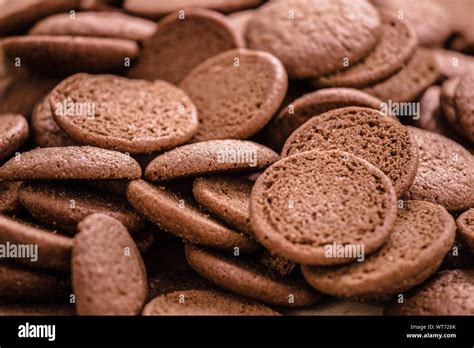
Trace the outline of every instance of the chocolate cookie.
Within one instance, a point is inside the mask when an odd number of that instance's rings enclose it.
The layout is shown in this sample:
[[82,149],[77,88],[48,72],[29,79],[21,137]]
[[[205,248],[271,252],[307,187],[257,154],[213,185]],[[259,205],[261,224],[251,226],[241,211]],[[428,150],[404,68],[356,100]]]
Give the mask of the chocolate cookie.
[[28,137],[29,129],[28,124],[26,120],[23,116],[19,115],[9,114],[0,115],[0,161],[6,159],[24,143]]
[[471,208],[459,216],[457,220],[456,220],[458,228],[458,234],[460,239],[467,248],[471,254],[474,254],[474,208]]
[[411,102],[421,95],[427,88],[435,82],[438,76],[438,71],[436,61],[434,57],[430,51],[426,49],[418,48],[408,61],[405,64],[403,68],[396,73],[385,80],[373,85],[363,88],[363,91],[376,97],[384,101],[392,100],[394,102]]
[[392,15],[382,15],[382,32],[381,37],[378,43],[370,54],[360,62],[354,64],[350,64],[348,68],[340,70],[332,74],[319,77],[318,79],[314,80],[314,84],[319,87],[345,87],[360,88],[375,84],[387,78],[399,70],[410,57],[415,50],[417,43],[417,38],[416,33],[413,28],[407,21]]
[[230,291],[236,294],[241,295],[266,304],[278,306],[291,307],[309,306],[317,302],[321,296],[310,288],[302,280],[288,277],[284,277],[272,272],[257,262],[244,256],[235,257],[226,255],[213,251],[201,249],[191,244],[186,244],[186,257],[191,267],[202,276],[220,287]]
[[13,303],[4,301],[0,301],[0,316],[70,316],[75,315],[75,309],[73,305],[69,304],[60,303],[40,304],[35,303],[31,304],[19,303]]
[[225,52],[210,58],[193,69],[179,85],[187,93],[196,105],[199,116],[199,126],[197,134],[193,137],[193,141],[202,141],[216,139],[245,139],[255,134],[267,124],[277,110],[284,98],[288,84],[287,75],[283,66],[279,60],[269,53],[243,49]]
[[18,199],[18,189],[22,183],[17,181],[7,181],[3,182],[0,182],[0,214],[5,215],[13,215],[17,213],[21,210],[21,205]]
[[242,172],[254,172],[267,167],[272,163],[278,160],[278,154],[264,146],[250,141],[234,140],[211,140],[213,141],[200,142],[179,147],[168,152],[158,156],[152,161],[148,165],[145,171],[146,178],[152,181],[157,181],[189,177],[197,176],[205,174]]
[[474,160],[471,154],[463,147],[451,140],[440,135],[412,127],[408,127],[411,134],[418,145],[419,161],[417,174],[411,187],[406,196],[410,199],[430,201],[443,206],[450,211],[461,211],[474,206],[474,173],[472,169],[474,166]]
[[257,180],[252,190],[250,205],[251,224],[256,238],[264,246],[276,254],[301,264],[330,265],[353,262],[360,256],[354,255],[341,255],[331,252],[338,245],[354,244],[356,246],[363,245],[365,254],[373,253],[384,243],[395,223],[397,211],[395,190],[389,178],[377,168],[366,161],[349,153],[338,151],[308,151],[284,158],[267,169]]
[[275,271],[283,276],[287,276],[291,274],[296,269],[297,265],[293,262],[285,258],[279,256],[266,249],[264,249],[258,253],[258,261],[268,268]]
[[402,304],[395,301],[385,308],[384,315],[410,315],[414,316],[427,315],[433,316],[434,315],[474,315],[474,270],[454,270],[452,271],[445,271],[438,273],[432,278],[418,288],[407,294]]
[[380,110],[382,105],[382,101],[370,95],[356,89],[342,88],[328,88],[305,94],[293,101],[283,109],[272,121],[265,130],[265,142],[275,149],[280,150],[288,137],[300,126],[311,118],[330,110],[350,106],[356,106],[367,107]]
[[49,100],[54,119],[63,130],[74,139],[78,141],[101,147],[134,153],[148,153],[172,148],[189,140],[196,132],[198,125],[196,109],[190,99],[179,89],[165,81],[156,81],[132,80],[111,75],[99,75],[77,74],[60,83],[50,94]]
[[460,77],[459,82],[457,85],[454,98],[454,102],[457,122],[459,123],[459,127],[462,131],[463,136],[472,143],[474,143],[474,70]]
[[144,223],[140,217],[127,202],[125,199],[86,188],[69,186],[57,184],[39,183],[25,183],[19,190],[19,199],[23,206],[37,219],[43,223],[55,227],[73,234],[76,233],[76,228],[77,224],[88,216],[95,213],[102,213],[110,216],[118,220],[127,228],[130,233],[134,233],[143,227]]
[[70,146],[64,147],[38,148],[21,154],[11,159],[0,168],[0,180],[38,180],[105,179],[138,179],[141,175],[141,169],[137,162],[129,156],[119,152],[88,146]]
[[209,246],[215,248],[229,251],[233,251],[236,247],[242,252],[251,252],[259,248],[258,244],[246,236],[229,228],[218,221],[210,217],[199,209],[196,203],[190,200],[184,199],[166,188],[150,184],[142,180],[138,180],[130,182],[127,192],[127,197],[132,206],[139,212],[166,231],[191,242]]
[[429,202],[417,201],[405,201],[398,214],[396,224],[384,245],[376,252],[363,261],[344,266],[328,268],[309,266],[302,266],[303,274],[307,282],[316,289],[324,293],[339,297],[348,297],[362,299],[384,299],[393,295],[407,290],[422,282],[435,272],[450,249],[454,241],[456,228],[454,220],[448,212],[442,207]]
[[345,108],[332,110],[311,119],[293,133],[287,140],[282,151],[283,157],[314,149],[323,150],[336,150],[347,151],[366,160],[384,172],[392,181],[397,195],[401,196],[409,189],[416,175],[418,163],[417,145],[407,129],[397,121],[374,109],[355,107]]
[[262,304],[230,294],[214,290],[185,290],[170,293],[156,297],[147,304],[143,310],[143,315],[186,315],[201,316],[205,315],[220,316],[274,316],[279,314],[268,307]]
[[243,39],[232,26],[231,22],[224,16],[216,12],[203,9],[187,9],[174,13],[170,14],[159,22],[157,31],[144,43],[144,48],[137,62],[128,73],[128,77],[150,80],[163,79],[177,86],[191,70],[205,60],[219,53],[244,46]]
[[193,271],[179,271],[177,272],[169,272],[159,273],[148,278],[149,286],[148,299],[150,300],[157,296],[179,291],[180,292],[188,290],[199,290],[212,288],[213,285]]
[[78,315],[134,315],[140,312],[147,295],[147,278],[144,264],[136,245],[128,233],[127,229],[117,220],[104,214],[93,214],[82,221],[78,226],[79,233],[75,236],[72,255],[72,284],[76,299],[76,307]]

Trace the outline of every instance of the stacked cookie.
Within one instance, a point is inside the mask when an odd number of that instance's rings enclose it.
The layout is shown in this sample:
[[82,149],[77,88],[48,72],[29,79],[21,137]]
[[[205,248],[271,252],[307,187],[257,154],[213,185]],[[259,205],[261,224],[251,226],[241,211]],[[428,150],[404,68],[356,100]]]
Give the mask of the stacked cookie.
[[390,315],[425,314],[474,314],[473,286],[474,206],[473,111],[471,97],[474,81],[470,57],[464,55],[460,69],[445,66],[453,53],[433,48],[443,45],[452,30],[440,6],[426,7],[440,25],[419,21],[425,7],[401,1],[334,0],[236,1],[182,1],[173,2],[126,0],[121,8],[114,2],[56,1],[54,6],[47,1],[25,2],[0,14],[0,36],[6,66],[0,90],[0,314],[157,315],[268,315],[308,313],[326,313],[330,297],[345,301],[370,302]]

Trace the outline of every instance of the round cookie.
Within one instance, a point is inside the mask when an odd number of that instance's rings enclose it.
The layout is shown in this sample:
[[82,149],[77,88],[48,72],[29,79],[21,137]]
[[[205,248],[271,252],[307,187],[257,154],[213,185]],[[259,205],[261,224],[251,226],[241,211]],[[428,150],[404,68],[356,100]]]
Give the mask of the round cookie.
[[250,236],[254,235],[250,223],[249,208],[250,196],[253,185],[252,181],[248,179],[228,176],[214,176],[212,177],[200,177],[195,179],[193,183],[193,193],[197,202],[208,211],[235,228]]
[[437,80],[438,74],[438,70],[436,61],[430,50],[418,48],[408,61],[405,64],[403,68],[396,73],[385,80],[370,86],[364,88],[361,90],[384,101],[401,102],[411,102],[421,95],[425,90]]
[[240,140],[211,140],[213,141],[200,142],[182,146],[158,156],[147,165],[145,172],[146,178],[152,181],[158,181],[190,177],[206,174],[244,172],[255,172],[268,166],[278,160],[279,156],[272,150],[262,145],[253,142]]
[[324,75],[313,81],[316,86],[321,87],[343,87],[360,88],[375,84],[387,78],[399,70],[410,57],[415,50],[417,43],[417,38],[416,33],[408,22],[392,15],[386,15],[382,17],[382,33],[379,41],[372,52],[364,59],[356,64],[350,64],[348,68],[337,71],[329,75]]
[[248,47],[272,53],[283,62],[290,78],[303,78],[316,77],[336,71],[343,67],[343,63],[347,58],[352,64],[364,59],[375,46],[380,36],[382,25],[377,11],[368,1],[362,0],[357,1],[345,0],[338,1],[322,0],[289,0],[268,3],[259,8],[254,14],[247,27],[246,38]]
[[442,49],[433,49],[432,52],[434,54],[439,70],[441,80],[463,75],[471,69],[474,70],[474,57],[467,55],[454,51]]
[[320,150],[337,150],[346,151],[366,160],[381,170],[392,180],[397,196],[403,195],[410,187],[416,175],[418,163],[417,145],[407,129],[397,121],[374,109],[355,107],[345,108],[332,110],[311,119],[295,131],[287,140],[282,151],[282,157],[284,157],[298,153],[315,149]]
[[147,295],[147,278],[144,263],[136,246],[125,227],[117,220],[109,216],[98,213],[89,216],[78,225],[78,233],[74,239],[71,265],[72,269],[72,284],[76,299],[76,307],[78,315],[134,315],[140,312]]
[[129,40],[109,38],[99,38],[72,36],[29,35],[8,38],[3,41],[2,45],[6,57],[12,61],[19,57],[23,65],[29,68],[33,71],[46,72],[52,75],[66,75],[80,72],[101,73],[122,70],[126,67],[127,61],[133,60],[138,56],[139,48],[136,42]]
[[456,220],[458,228],[458,234],[459,238],[466,247],[470,253],[474,255],[474,208],[471,208],[459,216],[457,220]]
[[469,270],[456,270],[439,272],[431,279],[405,296],[403,303],[393,302],[384,309],[384,315],[394,315],[398,316],[402,315],[419,316],[423,315],[436,316],[453,316],[474,315],[474,270]]
[[179,196],[166,188],[152,185],[142,180],[137,180],[130,183],[127,190],[127,197],[132,206],[140,213],[164,230],[175,235],[191,242],[208,246],[227,251],[232,251],[237,248],[242,252],[251,252],[258,249],[259,245],[251,239],[244,235],[229,228],[201,211],[197,205],[193,201],[183,199]]
[[199,127],[193,141],[203,141],[215,139],[245,139],[257,133],[267,124],[278,109],[285,96],[288,85],[287,75],[285,69],[279,60],[269,53],[244,49],[238,49],[225,52],[210,58],[199,65],[190,72],[179,85],[188,94],[195,104],[199,115]]
[[409,199],[430,201],[443,206],[449,211],[462,211],[474,206],[474,173],[472,169],[474,166],[474,158],[465,148],[451,140],[440,135],[412,127],[408,127],[409,131],[418,145],[419,161],[417,174],[411,187],[405,196]]
[[18,181],[5,181],[0,183],[0,215],[13,215],[21,211],[22,207],[18,199],[18,189],[22,183]]
[[5,163],[0,169],[0,180],[57,180],[86,179],[90,180],[99,179],[138,179],[141,175],[141,170],[139,165],[134,159],[127,155],[114,151],[88,146],[71,146],[65,147],[38,148],[21,154]]
[[267,144],[275,149],[280,150],[288,137],[300,126],[313,117],[330,110],[344,107],[355,106],[366,107],[380,110],[382,105],[382,101],[364,92],[355,89],[343,88],[328,88],[305,94],[293,101],[286,107],[273,119],[265,130],[265,139]]
[[231,21],[234,27],[241,36],[244,37],[246,32],[248,22],[249,22],[255,12],[255,10],[251,9],[250,10],[246,10],[233,13],[228,16],[228,17]]
[[57,14],[46,18],[36,23],[29,31],[29,35],[46,35],[69,36],[98,37],[125,39],[137,41],[143,41],[154,33],[158,26],[152,21],[127,15],[122,13],[114,12],[78,12],[73,19],[68,13]]
[[206,280],[193,271],[179,271],[175,272],[167,272],[159,273],[148,278],[149,286],[148,297],[150,300],[157,296],[175,292],[180,292],[188,290],[199,290],[212,288],[212,285]]
[[462,134],[462,130],[458,122],[455,107],[455,95],[457,87],[459,83],[459,77],[454,77],[444,81],[441,87],[440,102],[441,107],[444,118],[447,122],[458,134]]
[[144,226],[144,222],[127,202],[124,198],[81,187],[68,186],[59,184],[43,183],[26,183],[21,186],[18,192],[19,199],[22,205],[37,219],[43,223],[68,232],[72,234],[76,233],[76,228],[77,224],[90,215],[96,213],[102,213],[110,216],[118,220],[127,228],[130,233],[134,233]]
[[0,115],[0,161],[1,161],[7,158],[16,150],[27,140],[29,131],[28,123],[24,117],[20,115],[7,114],[5,115]]
[[454,219],[443,207],[428,202],[418,201],[405,201],[398,214],[396,224],[384,245],[376,252],[363,261],[348,265],[329,268],[309,266],[302,266],[303,275],[308,283],[321,292],[338,297],[347,297],[366,300],[371,299],[383,299],[405,291],[422,282],[435,272],[450,249],[454,241],[456,229]]
[[205,315],[220,316],[276,316],[280,314],[262,304],[230,294],[214,290],[185,290],[170,293],[156,297],[145,306],[142,314],[146,316],[155,315],[186,315],[201,316]]
[[291,274],[296,269],[297,265],[293,262],[287,259],[274,254],[270,250],[264,249],[258,253],[258,258],[259,262],[268,268],[275,271],[283,276],[287,276]]
[[394,225],[397,212],[396,194],[390,179],[377,168],[366,161],[349,153],[334,150],[325,152],[309,151],[287,157],[269,167],[257,180],[252,190],[250,205],[251,224],[256,238],[263,246],[280,256],[301,264],[332,265],[353,262],[359,257],[355,255],[338,255],[330,252],[335,246],[350,244],[364,246],[365,254],[373,253],[384,243]]
[[454,102],[456,114],[456,118],[463,135],[472,143],[474,143],[474,71],[473,71],[460,77],[459,82],[457,85],[454,98]]
[[244,256],[235,257],[226,255],[213,251],[201,249],[191,244],[186,244],[185,250],[187,259],[191,267],[202,276],[214,284],[231,292],[270,305],[286,307],[299,307],[312,305],[320,299],[320,294],[311,289],[301,280],[296,278],[284,277],[272,272],[256,261]]
[[0,301],[0,316],[70,316],[75,315],[75,309],[73,305],[68,303],[67,304],[61,303],[39,304],[35,303],[29,304],[31,303],[13,303],[5,301]]
[[198,126],[198,121],[195,107],[189,98],[179,89],[165,81],[155,81],[133,80],[111,75],[99,75],[77,74],[60,83],[50,94],[49,100],[54,119],[67,134],[77,141],[100,147],[133,153],[149,153],[169,149],[186,142],[195,134]]
[[137,62],[128,73],[128,77],[150,80],[162,79],[177,86],[191,70],[202,62],[211,57],[225,51],[244,46],[242,37],[236,32],[228,18],[216,12],[203,9],[185,9],[184,14],[180,11],[171,14],[161,20],[156,31],[144,44],[144,48]]
[[15,261],[20,262],[32,267],[62,271],[69,271],[70,267],[70,260],[72,244],[72,239],[67,237],[56,234],[54,232],[28,225],[4,216],[0,216],[0,243],[15,245],[19,248],[22,245],[36,246],[36,251],[31,253],[23,258],[17,257]]

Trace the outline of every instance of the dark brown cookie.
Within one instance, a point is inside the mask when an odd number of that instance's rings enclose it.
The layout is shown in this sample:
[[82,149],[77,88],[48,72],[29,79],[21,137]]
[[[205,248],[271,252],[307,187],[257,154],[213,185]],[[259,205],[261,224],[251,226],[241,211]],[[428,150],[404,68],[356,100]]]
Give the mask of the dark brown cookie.
[[50,94],[49,100],[51,109],[55,120],[62,129],[75,140],[100,147],[133,153],[147,153],[169,149],[186,142],[197,132],[198,122],[195,106],[184,92],[165,81],[155,81],[133,80],[111,75],[99,75],[77,74],[60,83]]
[[0,301],[0,316],[70,316],[75,315],[75,310],[74,305],[70,304],[58,303],[41,304],[35,303],[32,304],[28,303],[26,304],[22,302],[20,303],[13,303],[5,301]]
[[459,127],[462,131],[462,135],[472,143],[474,143],[474,70],[460,77],[459,82],[457,85],[454,98],[454,103],[456,115],[456,119],[459,124]]
[[400,208],[395,226],[388,239],[381,249],[363,261],[344,266],[328,268],[308,266],[302,266],[303,274],[308,283],[320,291],[324,293],[339,297],[347,297],[363,299],[382,299],[407,290],[422,282],[435,272],[450,249],[454,241],[456,228],[454,220],[448,212],[442,207],[429,202],[417,201],[405,201],[402,208]]
[[[474,254],[471,254],[464,245],[464,244],[459,241],[459,238],[457,238],[454,243],[449,253],[445,257],[442,264],[439,269],[440,270],[466,269],[474,269]],[[459,236],[459,232],[458,230],[457,236]]]
[[443,206],[450,211],[461,211],[474,206],[474,173],[472,169],[474,166],[474,158],[465,148],[451,140],[440,135],[412,127],[408,127],[414,139],[418,145],[419,161],[417,174],[411,187],[406,195],[408,199],[422,200],[426,200]]
[[332,110],[311,119],[293,133],[287,140],[282,151],[283,157],[314,149],[323,150],[337,150],[346,151],[366,160],[381,170],[392,180],[397,196],[403,195],[410,187],[416,175],[418,163],[417,145],[407,129],[398,122],[379,111],[373,109],[356,107],[345,108]]
[[457,220],[458,232],[459,238],[469,251],[470,253],[474,255],[474,208],[471,208],[459,216]]
[[242,49],[225,52],[210,58],[199,65],[190,72],[179,85],[188,94],[195,104],[199,115],[199,126],[197,134],[193,137],[193,141],[202,141],[216,139],[246,139],[260,131],[270,120],[279,107],[284,98],[288,85],[287,74],[281,62],[274,56],[265,52]]
[[474,270],[455,270],[439,272],[428,281],[416,289],[406,295],[401,304],[395,301],[385,308],[384,315],[407,315],[414,316],[427,315],[431,316],[436,315],[448,316],[455,315],[474,315]]
[[201,316],[205,315],[220,316],[275,316],[280,314],[262,304],[230,294],[214,290],[184,290],[170,293],[156,297],[147,304],[143,310],[143,315],[149,316],[152,315],[186,315]]
[[18,199],[18,189],[22,183],[17,181],[7,181],[3,182],[0,182],[0,214],[5,215],[13,215],[17,213],[21,210],[21,205]]
[[79,224],[78,229],[79,233],[75,236],[72,255],[72,284],[76,299],[76,307],[78,315],[134,315],[140,312],[147,295],[147,278],[144,263],[136,246],[125,227],[118,220],[103,214],[92,214]]
[[339,245],[351,244],[360,249],[363,244],[365,254],[373,253],[384,243],[395,223],[397,211],[396,194],[390,179],[377,168],[366,161],[349,153],[338,151],[308,151],[284,158],[267,169],[257,180],[252,190],[250,206],[251,222],[255,237],[262,245],[276,254],[301,264],[330,265],[353,262],[360,257],[355,254],[340,255],[332,252]]
[[190,200],[182,199],[178,195],[163,187],[155,186],[142,180],[130,182],[127,192],[127,198],[134,208],[164,230],[186,240],[211,247],[228,251],[232,251],[237,248],[242,252],[249,252],[258,249],[258,244],[246,236],[229,228],[218,221],[210,217],[199,209],[196,203]]
[[38,148],[21,154],[11,159],[0,168],[0,180],[43,180],[100,179],[138,179],[141,175],[141,169],[137,162],[129,156],[119,152],[88,146],[70,146],[64,147]]
[[0,161],[6,159],[24,143],[28,137],[29,129],[28,124],[26,120],[23,116],[19,115],[11,114],[4,114],[0,116]]
[[180,291],[193,290],[210,289],[213,285],[193,271],[180,271],[176,272],[169,272],[159,273],[148,278],[149,286],[148,299],[150,300],[157,296]]
[[176,85],[195,67],[207,59],[225,51],[244,46],[243,39],[233,27],[230,21],[224,16],[216,12],[203,9],[186,9],[169,15],[161,20],[158,25],[158,29],[144,44],[144,49],[137,62],[128,73],[128,77],[150,80],[162,79]]
[[146,178],[152,181],[158,181],[197,176],[205,174],[242,172],[255,172],[268,166],[278,160],[279,156],[272,150],[262,145],[253,142],[240,140],[211,140],[213,141],[200,142],[182,146],[156,157],[147,167],[145,171]]
[[273,272],[254,260],[244,256],[233,257],[214,251],[199,248],[191,244],[186,244],[186,257],[191,267],[202,276],[220,287],[239,295],[244,296],[263,303],[276,306],[293,307],[309,306],[317,302],[321,298],[320,294],[314,291],[305,284],[302,280],[288,277],[283,277]]
[[276,150],[281,150],[284,143],[294,130],[313,117],[333,109],[351,106],[367,107],[380,110],[382,105],[382,101],[370,95],[356,89],[342,88],[328,88],[305,94],[293,101],[283,109],[280,112],[271,122],[265,130],[265,137],[266,143]]
[[297,266],[295,263],[285,258],[279,256],[266,249],[264,249],[258,253],[258,261],[268,268],[277,272],[283,276],[288,276],[294,271]]

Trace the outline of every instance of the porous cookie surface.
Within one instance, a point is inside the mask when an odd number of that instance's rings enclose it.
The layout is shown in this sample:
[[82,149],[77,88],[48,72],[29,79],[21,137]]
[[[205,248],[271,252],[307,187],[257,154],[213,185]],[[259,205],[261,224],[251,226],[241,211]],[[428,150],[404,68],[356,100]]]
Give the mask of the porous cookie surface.
[[282,156],[286,156],[315,149],[320,150],[338,150],[350,152],[366,160],[381,170],[392,180],[396,192],[399,197],[410,188],[417,171],[418,162],[417,145],[407,129],[397,121],[374,109],[355,107],[336,109],[313,118],[295,131],[287,140],[282,151]]
[[448,212],[442,207],[429,202],[417,201],[406,201],[399,211],[395,227],[380,250],[369,256],[363,261],[348,265],[329,268],[306,266],[302,268],[303,274],[310,285],[322,292],[340,297],[351,297],[365,299],[384,298],[407,290],[427,279],[439,266],[454,242],[456,228],[454,220]]
[[457,220],[458,232],[459,237],[470,253],[474,255],[474,208],[471,208],[459,216]]
[[25,118],[20,115],[7,114],[5,115],[0,115],[0,160],[6,159],[25,142],[28,136],[29,130],[28,124]]
[[252,190],[250,205],[251,222],[255,237],[264,246],[278,255],[302,264],[329,265],[353,262],[358,256],[332,255],[327,252],[328,246],[343,244],[364,245],[365,253],[370,254],[383,245],[394,225],[397,212],[395,191],[389,178],[373,165],[354,155],[339,151],[308,151],[284,158],[267,169],[257,180]]
[[141,175],[141,170],[139,165],[134,159],[129,156],[119,152],[88,146],[71,146],[65,147],[38,148],[21,154],[5,163],[0,169],[0,180],[57,180],[80,179],[138,179]]
[[270,52],[279,58],[285,66],[291,78],[302,78],[315,77],[335,71],[343,67],[344,59],[348,59],[352,63],[359,61],[369,54],[378,41],[381,31],[381,21],[375,8],[367,0],[357,1],[343,0],[339,1],[317,0],[291,0],[267,3],[257,10],[248,24],[246,38],[249,48]]
[[148,278],[149,285],[148,298],[152,299],[157,296],[179,291],[209,289],[213,286],[213,285],[203,278],[199,276],[196,272],[189,270],[189,271],[161,272]]
[[168,149],[183,143],[190,139],[197,130],[198,123],[196,109],[187,95],[173,85],[163,81],[156,81],[132,80],[110,75],[99,75],[77,74],[61,82],[50,94],[49,102],[55,120],[61,128],[73,138],[78,141],[101,147],[134,153],[146,153]]
[[145,172],[146,178],[153,181],[167,180],[172,179],[224,172],[250,172],[257,171],[266,167],[278,160],[279,156],[272,150],[262,145],[253,142],[240,140],[214,140],[210,141],[200,142],[182,146],[158,156],[147,165]]
[[191,242],[209,246],[214,248],[231,251],[238,247],[241,252],[249,252],[258,249],[258,244],[243,234],[232,230],[217,220],[210,217],[205,213],[201,211],[197,205],[192,201],[183,199],[178,195],[163,187],[152,185],[144,181],[140,180],[130,182],[127,191],[127,198],[134,208],[164,230]]
[[193,141],[202,141],[216,139],[245,139],[255,134],[267,124],[278,109],[286,93],[288,84],[286,71],[280,61],[274,56],[265,52],[242,49],[225,52],[210,58],[192,70],[179,85],[187,93],[196,105],[199,116],[199,126],[197,134],[193,137]]
[[186,244],[186,257],[191,267],[202,276],[217,285],[232,292],[270,305],[290,307],[295,307],[306,306],[316,303],[321,296],[306,285],[302,280],[285,277],[273,273],[257,262],[244,256],[235,257],[226,255],[213,251],[201,249],[191,244]]
[[144,49],[138,61],[128,73],[128,77],[150,80],[162,79],[177,85],[195,67],[207,59],[222,52],[236,48],[243,47],[243,38],[236,32],[228,18],[218,13],[203,9],[186,9],[183,16],[181,12],[172,13],[160,21],[157,30],[144,44]]
[[441,205],[450,211],[461,211],[474,206],[474,173],[472,169],[474,166],[474,161],[473,157],[465,148],[453,141],[440,135],[412,127],[408,127],[411,134],[418,145],[419,161],[417,174],[411,187],[406,195],[409,199],[430,201]]
[[403,303],[394,302],[384,309],[384,315],[468,315],[474,315],[474,299],[472,295],[474,292],[474,270],[469,270],[459,270],[445,271],[438,273],[431,279],[405,296]]
[[140,312],[147,295],[147,279],[145,267],[139,252],[125,227],[118,220],[103,214],[93,214],[82,221],[77,228],[79,232],[74,239],[72,258],[72,284],[76,299],[76,307],[78,315],[134,315]]
[[462,129],[462,134],[472,143],[474,143],[474,70],[462,76],[460,79],[455,92],[454,100],[457,120],[459,124],[459,128]]
[[21,210],[21,205],[18,199],[18,189],[22,183],[17,181],[5,181],[0,183],[0,214],[7,215],[13,215]]

